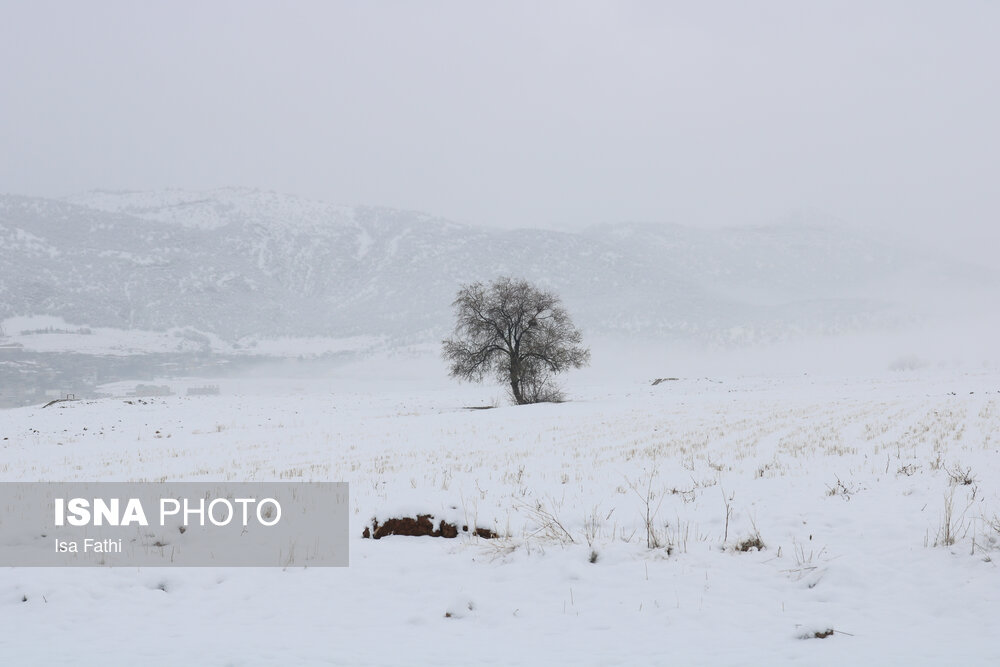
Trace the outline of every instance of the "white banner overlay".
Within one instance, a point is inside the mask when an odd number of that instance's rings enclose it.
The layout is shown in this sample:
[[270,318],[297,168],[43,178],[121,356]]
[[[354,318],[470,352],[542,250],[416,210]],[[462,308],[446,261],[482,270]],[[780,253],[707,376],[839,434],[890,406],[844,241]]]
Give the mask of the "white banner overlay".
[[0,482],[0,566],[34,567],[39,566],[221,566],[348,566],[348,484],[327,482],[193,483],[96,483]]

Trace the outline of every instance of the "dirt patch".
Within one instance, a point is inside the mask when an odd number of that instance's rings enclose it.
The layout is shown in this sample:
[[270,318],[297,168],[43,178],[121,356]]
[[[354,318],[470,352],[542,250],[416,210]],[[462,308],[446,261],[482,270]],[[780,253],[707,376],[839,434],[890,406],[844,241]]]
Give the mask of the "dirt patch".
[[812,638],[822,639],[830,637],[835,633],[835,629],[829,628],[822,631],[816,631],[812,633],[806,634],[801,636],[801,639],[814,639]]
[[759,535],[754,535],[739,542],[735,547],[737,551],[744,552],[748,552],[754,549],[760,551],[766,548]]
[[[495,539],[499,537],[495,532],[490,529],[486,528],[475,528],[474,533],[479,537],[485,539]],[[467,526],[463,526],[463,531],[467,531]]]
[[[363,532],[362,537],[368,539],[379,539],[391,535],[440,537],[449,538],[457,538],[460,532],[458,526],[442,520],[435,526],[432,520],[433,516],[429,514],[423,514],[416,517],[391,518],[380,524],[377,519],[373,519],[371,528],[366,527]],[[499,537],[490,529],[477,527],[472,531],[479,537],[485,539],[492,539]],[[469,528],[466,524],[461,527],[461,532],[469,532]]]

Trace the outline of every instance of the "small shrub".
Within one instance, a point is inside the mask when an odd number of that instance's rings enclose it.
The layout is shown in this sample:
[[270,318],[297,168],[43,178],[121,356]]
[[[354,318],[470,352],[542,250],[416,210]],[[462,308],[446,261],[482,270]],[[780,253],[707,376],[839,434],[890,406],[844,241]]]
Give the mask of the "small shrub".
[[965,485],[972,485],[976,481],[974,476],[972,475],[971,468],[963,468],[957,464],[946,471],[949,477],[951,484],[956,486]]

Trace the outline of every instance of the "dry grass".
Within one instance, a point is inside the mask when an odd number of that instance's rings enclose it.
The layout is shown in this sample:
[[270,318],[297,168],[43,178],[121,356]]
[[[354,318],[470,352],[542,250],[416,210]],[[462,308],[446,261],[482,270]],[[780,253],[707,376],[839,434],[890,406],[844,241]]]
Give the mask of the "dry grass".
[[553,510],[549,510],[540,500],[533,505],[521,502],[516,506],[524,511],[533,520],[537,528],[526,537],[540,537],[563,544],[571,544],[576,542],[572,535],[566,528]]
[[954,503],[954,488],[952,491],[944,496],[944,507],[941,521],[935,541],[933,546],[953,546],[957,540],[965,537],[969,529],[969,523],[965,518],[974,501],[974,493],[961,513],[956,514]]

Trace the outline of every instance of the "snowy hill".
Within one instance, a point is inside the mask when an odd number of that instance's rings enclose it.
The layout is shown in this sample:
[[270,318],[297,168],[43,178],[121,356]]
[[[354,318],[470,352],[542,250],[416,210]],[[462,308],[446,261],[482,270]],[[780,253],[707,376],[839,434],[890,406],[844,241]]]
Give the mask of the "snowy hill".
[[592,333],[710,340],[721,343],[767,342],[809,336],[891,328],[921,315],[920,304],[906,298],[899,286],[928,285],[962,288],[995,279],[964,267],[930,262],[917,254],[858,236],[821,227],[788,225],[707,231],[677,226],[629,224],[606,225],[572,233],[543,230],[495,230],[463,225],[421,213],[380,208],[338,206],[258,190],[227,189],[211,191],[94,192],[58,200],[0,196],[0,318],[35,315],[56,316],[76,325],[161,331],[188,326],[232,342],[244,337],[385,335],[400,341],[431,340],[447,330],[453,296],[460,283],[507,273],[521,275],[558,291],[582,327]]

